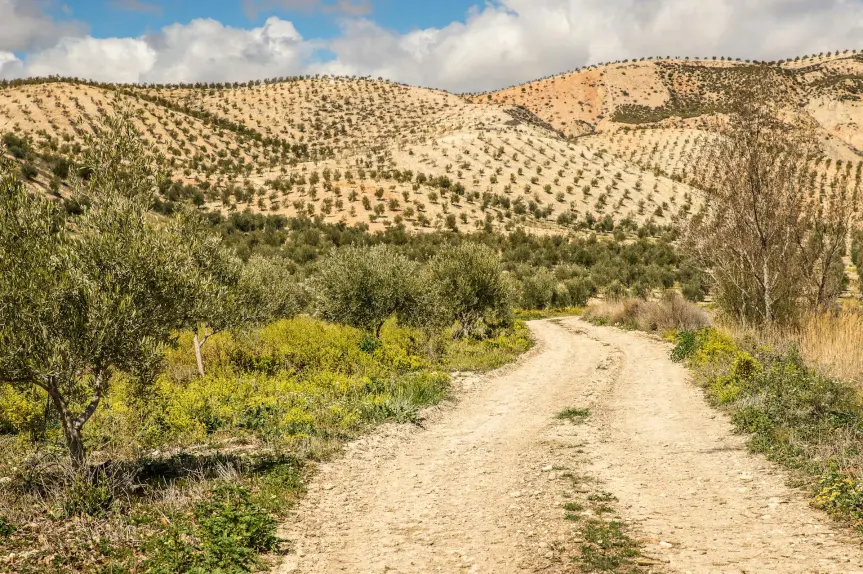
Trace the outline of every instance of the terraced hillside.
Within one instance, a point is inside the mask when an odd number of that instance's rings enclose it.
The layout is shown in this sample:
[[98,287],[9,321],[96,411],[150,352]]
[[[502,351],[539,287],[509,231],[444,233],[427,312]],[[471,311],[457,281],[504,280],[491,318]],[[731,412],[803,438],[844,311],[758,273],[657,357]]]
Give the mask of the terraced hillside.
[[832,170],[861,171],[863,104],[863,57],[851,51],[767,64],[726,60],[640,60],[597,66],[487,94],[458,95],[366,78],[302,77],[233,84],[146,86],[105,85],[57,78],[22,81],[0,85],[0,128],[7,152],[17,157],[33,186],[64,198],[85,133],[92,132],[103,115],[128,110],[153,150],[161,154],[173,182],[164,186],[160,209],[170,210],[177,201],[190,201],[211,211],[318,216],[329,222],[364,223],[374,230],[400,224],[412,230],[449,228],[470,231],[485,227],[510,229],[519,225],[554,234],[575,227],[610,228],[612,222],[670,224],[698,207],[703,145],[712,138],[712,121],[754,99],[772,102],[785,121],[814,125],[824,143],[825,159],[818,167],[826,181]]

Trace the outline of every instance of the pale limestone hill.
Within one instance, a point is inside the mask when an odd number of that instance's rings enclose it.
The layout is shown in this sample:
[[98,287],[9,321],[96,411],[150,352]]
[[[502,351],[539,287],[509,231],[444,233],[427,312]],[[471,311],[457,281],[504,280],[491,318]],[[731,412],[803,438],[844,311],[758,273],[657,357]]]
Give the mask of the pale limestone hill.
[[705,145],[713,138],[713,120],[741,108],[761,88],[789,120],[808,122],[816,127],[824,144],[823,178],[832,170],[859,168],[863,151],[863,57],[849,52],[770,64],[722,60],[642,60],[597,66],[487,94],[461,95],[364,78],[308,77],[234,85],[138,86],[106,85],[54,79],[8,83],[0,87],[0,132],[28,140],[30,152],[17,151],[20,161],[35,166],[31,185],[62,196],[67,190],[49,171],[59,158],[76,159],[82,137],[104,115],[130,109],[145,140],[162,156],[177,184],[165,192],[164,203],[189,200],[211,210],[318,216],[329,222],[364,223],[377,230],[400,223],[410,230],[526,227],[548,233],[563,232],[582,222],[608,220],[671,224],[699,206],[696,172],[703,166]]

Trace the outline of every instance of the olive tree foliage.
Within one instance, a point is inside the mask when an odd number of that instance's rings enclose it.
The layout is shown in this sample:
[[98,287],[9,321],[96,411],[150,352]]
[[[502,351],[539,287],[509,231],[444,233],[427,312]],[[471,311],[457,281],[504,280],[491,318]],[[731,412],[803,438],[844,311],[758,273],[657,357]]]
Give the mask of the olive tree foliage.
[[546,269],[538,269],[536,270],[531,270],[530,275],[526,276],[522,281],[522,287],[520,301],[521,307],[527,309],[545,309],[551,306],[553,303],[557,281],[552,273]]
[[395,315],[404,320],[413,312],[417,304],[417,264],[397,252],[387,244],[371,247],[351,246],[335,251],[323,260],[311,285],[317,311],[324,319],[353,326],[378,336],[385,321]]
[[233,251],[225,248],[219,239],[208,231],[201,217],[194,213],[184,213],[180,217],[185,240],[201,278],[201,296],[194,302],[187,324],[194,332],[193,342],[198,371],[201,376],[206,375],[202,349],[212,335],[225,331],[259,325],[271,320],[292,317],[300,311],[303,305],[303,296],[301,288],[285,266],[275,261],[261,257],[253,257],[245,264]]
[[504,325],[511,322],[513,291],[512,286],[503,271],[499,256],[493,249],[478,243],[464,242],[456,246],[446,248],[436,255],[428,264],[421,282],[426,295],[424,299],[426,303],[419,308],[425,317],[445,326],[450,326],[457,323],[459,328],[458,334],[465,336],[477,335],[482,327]]
[[247,267],[202,226],[200,217],[188,210],[170,218],[159,218],[149,211],[164,175],[159,169],[160,160],[148,152],[128,112],[106,118],[87,139],[77,178],[72,181],[74,198],[84,211],[72,219],[54,201],[27,192],[12,163],[0,163],[0,276],[5,278],[0,284],[0,381],[44,389],[55,407],[73,463],[80,468],[85,462],[83,427],[100,406],[113,375],[122,371],[144,386],[153,380],[160,369],[166,346],[175,344],[178,330],[206,325],[221,329],[262,321],[278,313],[289,313],[287,276],[278,265],[255,260]]
[[54,201],[29,193],[16,176],[13,164],[0,163],[0,275],[4,278],[0,285],[0,380],[24,387],[35,386],[45,390],[56,410],[73,464],[80,468],[86,460],[82,429],[99,407],[113,374],[120,371],[133,375],[141,383],[149,382],[157,371],[166,345],[172,344],[176,330],[182,327],[193,302],[201,295],[200,279],[176,222],[157,226],[147,212],[158,177],[152,162],[120,118],[109,118],[103,127],[115,137],[89,140],[84,160],[89,179],[76,182],[74,193],[86,210],[72,222]]
[[805,308],[820,309],[832,304],[841,291],[844,275],[842,261],[849,232],[858,213],[858,197],[843,174],[830,177],[823,187],[816,186],[816,169],[821,157],[818,141],[806,125],[789,126],[776,121],[776,110],[750,109],[723,125],[707,156],[709,171],[705,174],[706,208],[689,223],[685,243],[695,259],[711,278],[717,302],[724,311],[742,321],[760,324],[793,322]]

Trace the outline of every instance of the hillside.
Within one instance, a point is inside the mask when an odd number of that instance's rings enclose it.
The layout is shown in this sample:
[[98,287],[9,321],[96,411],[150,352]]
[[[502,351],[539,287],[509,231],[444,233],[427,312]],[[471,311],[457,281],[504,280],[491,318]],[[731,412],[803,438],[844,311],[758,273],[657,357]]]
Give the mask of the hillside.
[[701,145],[709,139],[711,118],[737,111],[747,102],[765,100],[773,104],[787,122],[800,122],[813,126],[821,139],[826,157],[839,165],[860,164],[863,147],[860,128],[863,116],[860,94],[863,78],[863,58],[856,50],[771,63],[733,61],[722,58],[705,60],[653,59],[621,62],[588,68],[487,94],[470,95],[470,101],[523,106],[567,136],[594,148],[602,149],[645,170],[654,170],[686,180],[692,175]]
[[858,92],[863,85],[863,56],[848,52],[769,64],[724,60],[641,60],[592,67],[487,94],[458,95],[366,78],[305,77],[236,84],[149,86],[104,85],[58,78],[7,83],[0,87],[0,127],[10,150],[26,166],[33,185],[60,196],[66,195],[64,159],[74,164],[83,132],[91,131],[101,115],[129,109],[151,147],[163,155],[175,184],[165,188],[162,209],[170,210],[172,202],[187,200],[214,211],[319,216],[328,222],[365,223],[373,230],[400,224],[415,230],[457,228],[466,232],[484,227],[510,229],[520,225],[552,233],[607,220],[669,224],[698,206],[699,194],[691,185],[703,144],[710,139],[710,119],[733,110],[755,97],[770,99],[789,121],[804,121],[818,128],[828,160],[822,171],[861,163],[863,109]]

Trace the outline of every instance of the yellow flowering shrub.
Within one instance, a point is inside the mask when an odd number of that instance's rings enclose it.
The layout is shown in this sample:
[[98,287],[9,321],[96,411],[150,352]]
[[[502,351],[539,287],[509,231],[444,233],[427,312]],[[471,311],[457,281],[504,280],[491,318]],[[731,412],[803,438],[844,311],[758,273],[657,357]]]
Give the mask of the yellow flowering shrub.
[[0,432],[32,432],[42,423],[47,398],[47,394],[40,389],[22,390],[7,384],[0,384]]

